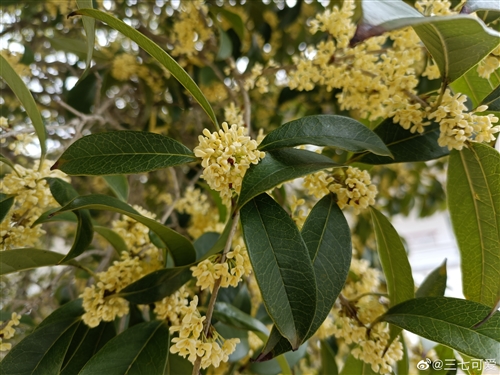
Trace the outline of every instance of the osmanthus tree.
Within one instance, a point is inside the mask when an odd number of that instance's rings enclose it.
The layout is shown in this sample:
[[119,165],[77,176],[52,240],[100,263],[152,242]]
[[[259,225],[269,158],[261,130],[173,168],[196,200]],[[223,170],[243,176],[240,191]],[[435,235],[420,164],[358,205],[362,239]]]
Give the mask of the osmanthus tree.
[[[0,252],[2,287],[0,350],[7,352],[0,364],[1,374],[278,374],[408,374],[472,364],[476,369],[500,363],[500,152],[494,148],[500,110],[500,6],[494,1],[453,2],[440,0],[400,1],[284,2],[161,1],[140,3],[78,0],[73,2],[5,3],[1,33],[9,48],[0,57],[2,83],[2,172]],[[414,283],[406,249],[390,221],[391,215],[416,211],[426,217],[447,204],[460,252],[464,300],[446,297],[446,263],[439,266],[418,286]],[[407,331],[436,343],[432,351],[404,338]],[[41,157],[32,157],[37,144]]]

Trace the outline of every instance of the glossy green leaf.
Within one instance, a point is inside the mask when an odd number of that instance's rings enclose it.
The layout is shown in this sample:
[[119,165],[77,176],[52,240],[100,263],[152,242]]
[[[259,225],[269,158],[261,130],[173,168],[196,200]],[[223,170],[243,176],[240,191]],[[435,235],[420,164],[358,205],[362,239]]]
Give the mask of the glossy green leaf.
[[103,176],[104,179],[117,198],[127,203],[129,192],[129,186],[127,177],[123,175],[111,175],[107,176]]
[[253,165],[247,170],[243,180],[237,207],[241,207],[251,199],[256,196],[284,182],[316,172],[323,169],[341,166],[325,156],[309,151],[294,149],[283,149],[266,152],[266,156],[257,165]]
[[[121,236],[114,231],[106,227],[100,226],[94,226],[94,231],[99,234],[109,242],[117,252],[119,255],[123,251],[128,251],[127,246],[125,242]],[[59,216],[58,214],[56,217]]]
[[196,259],[200,259],[204,257],[208,252],[217,242],[219,240],[220,234],[216,232],[205,232],[192,243],[196,251]]
[[219,321],[223,322],[224,324],[238,328],[252,331],[258,334],[263,334],[267,337],[269,331],[263,323],[233,306],[233,305],[223,302],[216,302],[213,317]]
[[439,124],[434,123],[427,126],[422,134],[416,133],[411,133],[410,130],[406,130],[398,124],[395,124],[392,119],[385,119],[374,131],[384,142],[388,147],[394,158],[376,155],[371,153],[364,153],[356,155],[349,162],[355,161],[370,164],[385,164],[406,162],[425,161],[436,159],[448,155],[450,151],[445,147],[440,147],[437,142],[440,133],[439,128]]
[[496,312],[491,318],[478,328],[472,327],[490,313],[491,308],[487,306],[473,301],[443,297],[426,297],[409,300],[392,307],[383,315],[382,320],[390,323],[428,339],[442,344],[476,358],[487,359],[494,359],[498,363],[500,359],[500,312]]
[[442,265],[441,265],[430,273],[429,273],[415,293],[415,298],[430,297],[437,297],[444,296],[446,288],[447,283],[447,279],[446,258]]
[[500,292],[500,153],[491,147],[483,144],[472,143],[469,147],[460,151],[452,150],[450,157],[447,178],[447,193],[448,203],[452,224],[456,237],[461,256],[461,265],[464,296],[468,299],[493,307]]
[[15,195],[4,195],[3,193],[1,198],[0,196],[0,223],[4,220],[11,208],[14,203],[15,199]]
[[104,323],[103,321],[99,326],[91,329],[82,321],[80,321],[74,334],[67,351],[59,375],[71,375],[78,374],[79,372],[90,358],[100,350],[107,342],[113,338],[116,334],[113,322]]
[[[88,17],[84,17],[82,19],[87,41],[87,49],[86,66],[85,70],[80,78],[80,81],[87,75],[90,69],[93,55],[95,40],[95,19]],[[92,0],[76,0],[78,8],[93,8],[93,4]]]
[[[67,255],[60,261],[63,263],[74,258],[83,253],[92,242],[94,230],[90,214],[88,210],[78,210],[74,212],[77,219],[76,235],[71,248]],[[61,179],[57,178],[46,178],[52,195],[57,202],[62,206],[70,202],[74,198],[78,196],[78,192],[72,187],[72,185]]]
[[493,0],[467,0],[463,6],[461,10],[461,13],[469,14],[477,11],[488,10],[496,11],[500,11],[500,3],[497,1]]
[[194,98],[200,105],[207,114],[217,129],[219,126],[214,112],[208,101],[192,78],[188,74],[173,58],[154,42],[130,26],[118,19],[102,11],[91,9],[79,9],[68,16],[80,15],[92,17],[106,23],[110,27],[122,33],[135,42],[162,65],[169,70],[173,77],[177,79]]
[[320,373],[322,375],[339,375],[338,369],[335,358],[335,354],[330,346],[327,341],[322,340],[320,345],[321,355],[321,365],[322,365]]
[[176,354],[169,354],[164,375],[175,375],[188,374],[188,375],[192,373],[193,366],[191,362],[184,358]]
[[75,300],[64,305],[53,313],[43,322],[39,326],[33,333],[27,336],[20,342],[16,345],[11,350],[0,363],[0,374],[37,374],[41,375],[50,374],[59,374],[62,365],[67,351],[80,322],[80,317],[83,312],[81,305],[81,300]]
[[[493,94],[494,89],[500,84],[500,75],[496,72],[492,73],[489,79],[481,78],[477,71],[477,64],[465,74],[450,85],[454,92],[464,94],[471,100],[473,109],[477,108],[481,104],[487,104],[482,102],[491,94]],[[500,95],[497,93],[496,98]],[[496,110],[491,108],[490,108],[490,110]]]
[[217,8],[212,10],[215,14],[219,14],[223,17],[229,22],[241,41],[244,41],[245,35],[245,26],[241,16],[236,13],[231,12],[224,8]]
[[[495,111],[500,111],[500,83],[489,95],[484,98],[480,104],[484,105],[488,105],[488,110]],[[498,77],[498,81],[500,82],[500,77]]]
[[58,208],[54,208],[48,210],[41,215],[32,225],[34,226],[39,224],[51,222],[61,222],[66,221],[70,222],[75,223],[77,222],[77,218],[75,214],[72,212],[67,212],[59,214],[56,216],[51,216],[54,212],[58,211]]
[[114,131],[103,133],[93,134],[79,139],[71,145],[64,152],[51,169],[59,169],[69,175],[98,175],[129,174],[147,172],[159,169],[191,162],[196,159],[188,148],[171,138],[155,133],[132,131]]
[[370,364],[368,364],[360,360],[355,358],[350,354],[347,358],[343,367],[339,375],[375,375],[379,373],[373,371]]
[[156,221],[143,216],[130,206],[116,198],[102,195],[79,196],[55,213],[71,211],[82,209],[88,209],[107,210],[120,213],[130,217],[145,225],[157,234],[163,242],[167,245],[167,249],[170,251],[176,266],[186,265],[194,262],[196,254],[193,246],[189,240],[185,237]]
[[414,298],[414,283],[412,273],[407,254],[400,237],[393,226],[385,216],[375,208],[371,207],[371,214],[377,242],[377,249],[385,277],[391,306],[398,304],[406,300]]
[[186,267],[179,267],[177,268],[162,269],[151,273],[145,276],[124,288],[117,295],[135,304],[150,304],[159,301],[173,293],[192,278],[191,271]]
[[472,16],[462,15],[435,17],[424,17],[416,10],[402,1],[381,0],[377,1],[362,0],[363,19],[357,30],[353,42],[361,41],[371,36],[380,35],[384,32],[405,27],[412,26],[434,59],[441,73],[442,80],[447,83],[451,83],[464,74],[498,46],[500,33],[485,26],[483,22]]
[[259,149],[263,151],[268,151],[288,147],[293,147],[307,144],[333,147],[353,152],[369,151],[375,154],[385,156],[392,156],[387,147],[383,142],[375,133],[359,122],[348,117],[333,115],[316,115],[314,116],[308,116],[286,123],[268,134],[259,145]]
[[31,120],[37,136],[39,140],[41,149],[41,155],[43,159],[47,151],[46,146],[46,139],[47,137],[46,130],[36,103],[32,95],[27,86],[4,57],[0,55],[0,76],[8,85],[19,100]]
[[0,255],[0,275],[12,273],[40,267],[57,265],[64,257],[64,254],[54,252],[35,248],[23,248],[19,249],[15,249],[2,251]]
[[351,234],[349,226],[333,195],[329,194],[323,198],[313,207],[302,228],[301,235],[308,249],[313,265],[318,292],[317,304],[313,323],[307,336],[308,338],[313,335],[327,317],[344,285],[348,275],[352,254]]
[[[301,234],[309,252],[310,258],[313,264],[318,295],[315,315],[306,338],[310,338],[317,330],[326,318],[333,306],[347,278],[351,261],[352,254],[351,233],[347,222],[333,195],[327,195],[316,204],[311,211],[302,229]],[[259,356],[258,360],[268,360],[293,349],[290,344],[284,337],[278,338],[279,332],[273,329],[269,338]]]
[[257,282],[261,291],[263,300],[267,310],[281,334],[289,340],[292,348],[297,349],[305,340],[314,317],[316,307],[317,291],[313,266],[306,246],[295,224],[286,211],[267,194],[261,194],[253,199],[241,209],[241,220],[244,237]]
[[111,340],[84,366],[79,375],[93,375],[98,374],[115,375],[138,374],[164,374],[169,353],[170,339],[168,327],[165,321],[154,320],[149,322],[140,323],[126,330]]

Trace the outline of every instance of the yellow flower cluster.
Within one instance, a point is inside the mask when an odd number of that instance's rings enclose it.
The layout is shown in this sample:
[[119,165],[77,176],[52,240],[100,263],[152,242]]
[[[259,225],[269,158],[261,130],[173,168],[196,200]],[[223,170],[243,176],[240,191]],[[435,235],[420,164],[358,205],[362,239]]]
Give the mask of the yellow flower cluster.
[[227,122],[241,127],[245,125],[242,112],[240,108],[236,107],[235,103],[231,102],[229,105],[224,108],[224,118],[227,119]]
[[11,349],[12,344],[3,342],[5,340],[10,339],[14,336],[15,332],[14,326],[19,325],[21,317],[22,316],[16,313],[11,313],[11,319],[7,322],[0,322],[1,329],[0,330],[0,351],[7,351]]
[[488,107],[484,105],[479,107],[473,112],[464,112],[468,110],[464,103],[468,99],[465,95],[458,93],[452,96],[448,89],[443,96],[441,103],[435,111],[429,113],[428,118],[433,119],[440,124],[440,136],[437,143],[442,147],[446,146],[449,150],[454,149],[461,150],[464,146],[466,141],[485,142],[489,142],[495,140],[494,134],[500,132],[500,126],[492,126],[500,120],[492,114],[482,116],[474,114],[474,112],[482,112],[486,111]]
[[189,305],[181,307],[182,322],[178,325],[173,325],[170,329],[170,333],[179,332],[179,336],[172,339],[171,353],[180,355],[187,358],[190,362],[194,363],[199,356],[201,359],[201,368],[205,369],[210,366],[217,368],[221,362],[227,362],[230,354],[233,353],[240,339],[230,339],[224,340],[212,326],[208,338],[203,334],[203,323],[206,317],[201,317],[197,307],[199,297],[195,296]]
[[[296,69],[290,72],[288,86],[292,89],[311,91],[317,84],[326,87],[327,92],[336,89],[342,90],[336,96],[342,110],[357,110],[362,118],[376,119],[387,115],[386,101],[396,95],[404,96],[410,94],[415,94],[418,81],[415,75],[415,66],[424,56],[420,40],[412,28],[392,31],[381,36],[371,38],[351,48],[348,43],[354,33],[355,27],[351,20],[355,6],[354,1],[344,1],[341,9],[334,8],[316,16],[316,20],[312,23],[311,32],[324,31],[331,33],[334,39],[321,42],[315,46],[307,48],[300,57],[294,57]],[[392,48],[386,48],[389,37],[392,41]]]
[[191,216],[187,231],[192,238],[196,239],[206,232],[216,232],[221,233],[224,228],[224,224],[219,221],[219,215],[217,209],[211,206],[207,200],[207,195],[202,193],[199,189],[195,189],[192,187],[188,187],[185,191],[184,196],[176,202],[175,207],[179,212],[185,213]]
[[[162,252],[151,244],[148,235],[149,229],[142,224],[134,221],[126,216],[120,220],[113,223],[113,227],[122,237],[129,248],[129,252],[123,251],[119,260],[114,262],[107,270],[96,275],[97,280],[96,284],[86,288],[82,294],[84,311],[83,320],[89,327],[96,327],[102,321],[112,321],[117,317],[122,317],[130,311],[128,301],[116,295],[124,288],[144,276],[162,267]],[[133,207],[145,216],[152,218],[155,216],[138,206]]]
[[156,302],[154,311],[158,319],[167,320],[173,325],[181,325],[181,308],[188,306],[188,301],[189,293],[184,285],[182,287],[175,292],[171,295],[163,299],[159,302]]
[[248,254],[245,248],[239,245],[237,245],[234,250],[227,253],[225,262],[219,263],[220,255],[213,256],[205,260],[190,268],[193,272],[193,277],[197,278],[196,286],[200,286],[201,290],[208,289],[212,292],[216,280],[220,279],[221,281],[220,287],[227,287],[231,286],[236,287],[241,280],[243,276],[248,276],[252,271],[252,269]]
[[220,131],[211,133],[208,129],[204,129],[203,136],[199,135],[199,145],[193,150],[196,156],[202,158],[202,165],[204,169],[202,176],[213,190],[219,191],[222,199],[223,203],[229,206],[233,192],[239,193],[244,175],[251,164],[256,164],[265,156],[264,152],[257,150],[258,145],[257,141],[251,139],[247,134],[247,129],[233,124],[230,128],[225,121]]
[[115,57],[112,63],[111,70],[111,75],[116,79],[120,81],[126,81],[130,79],[133,75],[137,74],[138,65],[135,56],[128,54],[123,53]]
[[492,73],[500,68],[500,44],[495,50],[491,52],[491,54],[487,56],[478,64],[477,71],[480,77],[487,79],[489,79]]
[[383,354],[389,342],[390,336],[389,326],[385,324],[376,324],[368,331],[367,326],[384,313],[386,309],[377,296],[365,294],[378,292],[380,284],[380,271],[370,268],[367,261],[353,258],[350,270],[350,275],[342,292],[345,299],[341,304],[340,309],[335,307],[332,311],[333,319],[328,322],[328,330],[337,338],[342,338],[347,345],[356,344],[355,348],[351,352],[355,358],[371,365],[373,371],[383,374],[392,373],[392,366],[403,357],[402,343],[397,339],[392,343],[385,354]]
[[292,197],[292,201],[290,206],[291,212],[291,216],[298,228],[301,229],[307,218],[309,210],[308,208],[299,208],[299,206],[304,206],[305,204],[305,200],[303,199],[298,199],[294,194]]
[[181,2],[179,17],[173,26],[173,33],[172,40],[176,41],[172,53],[174,56],[185,55],[189,57],[197,54],[199,50],[201,50],[203,43],[210,39],[213,35],[212,30],[207,25],[206,20],[204,15],[208,14],[208,9],[202,0],[189,1]]
[[359,214],[361,210],[375,203],[375,198],[377,194],[377,190],[376,186],[371,184],[371,179],[369,173],[353,167],[349,167],[345,171],[344,175],[337,175],[333,176],[326,172],[322,171],[309,175],[305,177],[303,185],[307,189],[309,194],[319,198],[331,192],[337,194],[337,202],[340,208],[353,207],[355,214]]
[[40,216],[44,212],[51,208],[59,206],[52,196],[47,182],[44,178],[48,177],[59,178],[69,182],[68,177],[62,172],[58,170],[52,171],[49,169],[53,162],[45,160],[40,170],[38,167],[38,162],[36,162],[33,168],[25,168],[19,165],[15,165],[15,171],[6,174],[0,184],[0,190],[7,195],[14,195],[15,199],[14,203],[1,224],[0,231],[0,250],[6,250],[14,248],[27,247],[34,246],[38,240],[45,232],[40,225],[33,227],[32,225]]

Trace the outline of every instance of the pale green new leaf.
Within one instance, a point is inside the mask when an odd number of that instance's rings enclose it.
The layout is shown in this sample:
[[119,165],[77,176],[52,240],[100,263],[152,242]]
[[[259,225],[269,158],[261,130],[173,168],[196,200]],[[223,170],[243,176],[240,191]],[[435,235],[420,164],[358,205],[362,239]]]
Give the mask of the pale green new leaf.
[[23,81],[4,57],[0,55],[0,76],[7,84],[18,98],[31,120],[37,136],[39,140],[41,149],[41,157],[43,159],[47,151],[46,146],[46,138],[47,136],[45,127],[42,120],[41,116],[34,99],[31,93]]
[[167,53],[153,41],[122,21],[102,11],[91,9],[79,9],[68,16],[80,15],[92,17],[106,23],[111,27],[127,36],[135,42],[160,63],[169,70],[172,75],[178,80],[202,107],[214,124],[217,129],[219,126],[213,109],[204,95],[195,82],[183,68]]
[[453,150],[450,154],[447,183],[448,205],[452,223],[461,255],[461,264],[464,296],[468,299],[482,303],[491,307],[495,305],[500,288],[500,153],[491,147],[483,144],[472,143],[460,151]]
[[[482,104],[488,104],[482,102],[500,85],[500,74],[495,71],[491,74],[489,79],[481,78],[477,71],[477,64],[465,74],[450,85],[454,92],[464,94],[471,100],[473,110]],[[490,110],[494,110],[493,108],[489,108]]]

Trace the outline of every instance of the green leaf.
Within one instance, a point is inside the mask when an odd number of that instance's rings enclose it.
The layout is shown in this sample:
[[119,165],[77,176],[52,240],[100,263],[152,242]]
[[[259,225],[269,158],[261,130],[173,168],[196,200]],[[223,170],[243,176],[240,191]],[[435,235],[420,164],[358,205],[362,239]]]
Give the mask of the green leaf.
[[94,226],[94,231],[99,234],[107,240],[113,247],[117,252],[119,255],[123,251],[124,251],[128,250],[125,242],[121,236],[114,231],[106,227],[100,226]]
[[254,197],[284,182],[324,169],[341,166],[329,158],[323,155],[308,151],[295,149],[281,149],[267,152],[265,157],[256,165],[252,165],[246,172],[243,181],[237,207],[241,207]]
[[[78,210],[74,212],[77,219],[77,228],[75,238],[72,246],[69,252],[60,262],[63,263],[76,257],[84,252],[91,243],[93,238],[93,233],[94,231],[89,210]],[[72,185],[61,179],[57,178],[46,178],[51,192],[55,200],[62,206],[70,202],[74,198],[78,196],[77,191],[72,186]]]
[[439,124],[434,123],[425,127],[423,134],[415,133],[411,133],[410,130],[406,130],[398,124],[395,124],[392,119],[385,119],[374,131],[384,142],[388,147],[392,154],[393,158],[367,153],[358,154],[353,157],[350,162],[356,161],[368,164],[385,164],[407,162],[426,161],[436,159],[448,155],[449,151],[447,147],[440,147],[437,142],[440,134],[439,128]]
[[214,124],[218,130],[219,126],[213,109],[204,95],[192,78],[188,74],[173,58],[154,42],[130,26],[118,19],[102,11],[91,9],[79,9],[68,16],[82,15],[92,17],[106,23],[110,27],[122,33],[127,37],[131,39],[135,42],[162,65],[169,70],[172,75],[177,79],[202,107]]
[[348,117],[332,115],[316,115],[306,117],[286,123],[270,133],[264,138],[259,146],[260,151],[268,151],[288,147],[293,147],[306,144],[321,146],[329,146],[353,152],[371,151],[373,153],[384,156],[392,156],[387,147],[375,133],[359,122]]
[[414,283],[412,273],[407,254],[400,237],[387,218],[375,208],[371,207],[371,214],[377,242],[377,249],[385,277],[391,306],[398,304],[409,299],[414,298]]
[[64,305],[53,313],[43,322],[39,326],[33,333],[27,336],[20,342],[16,345],[11,350],[0,363],[0,374],[37,374],[41,375],[50,374],[59,374],[62,365],[67,351],[84,310],[81,307],[81,300],[75,300]]
[[186,267],[178,267],[176,268],[162,269],[151,273],[145,276],[124,288],[116,295],[136,304],[150,304],[159,301],[173,293],[192,278],[191,271]]
[[23,248],[19,249],[15,249],[2,251],[0,255],[0,275],[12,273],[40,267],[57,265],[64,258],[64,254],[54,252],[35,248]]
[[148,322],[140,323],[126,330],[122,333],[112,339],[84,366],[79,375],[90,375],[101,374],[112,375],[141,374],[164,374],[169,354],[170,338],[167,322],[155,320]]
[[[306,339],[310,338],[317,330],[325,320],[333,306],[347,278],[351,261],[352,254],[351,233],[347,222],[333,195],[329,194],[320,200],[312,209],[300,233],[307,247],[314,270],[318,296],[316,304],[316,311]],[[277,330],[273,329],[270,337],[257,359],[262,361],[271,359],[292,349],[289,342],[283,337],[279,338],[280,334]]]
[[214,232],[205,232],[198,238],[192,243],[196,251],[196,259],[203,259],[210,249],[216,244],[220,237],[220,233]]
[[283,208],[266,194],[260,194],[241,209],[241,220],[244,237],[257,282],[261,291],[263,300],[267,310],[281,334],[289,340],[293,349],[297,349],[305,340],[314,317],[316,306],[317,290],[314,272],[307,248],[294,222]]
[[302,228],[301,235],[308,249],[314,270],[318,293],[315,315],[313,323],[307,336],[308,338],[313,335],[327,317],[344,285],[348,275],[352,254],[351,233],[347,222],[333,195],[329,194],[323,198],[313,207]]
[[[488,105],[488,110],[495,111],[500,111],[500,84],[489,94],[489,95],[484,98],[480,104],[483,105]],[[500,78],[499,81],[500,82]]]
[[321,362],[322,366],[320,374],[323,375],[338,375],[338,369],[335,358],[335,354],[328,342],[324,340],[322,340],[320,345],[321,349]]
[[56,215],[58,216],[53,216],[51,215],[55,212],[60,208],[53,208],[43,213],[32,225],[33,226],[44,223],[51,222],[61,222],[66,221],[74,223],[78,222],[77,221],[76,215],[72,212],[67,212]]
[[164,375],[170,375],[191,374],[192,372],[193,366],[191,362],[176,354],[169,354],[167,363]]
[[15,195],[6,195],[2,194],[2,196],[0,199],[0,223],[4,220],[11,208],[14,203],[15,199]]
[[500,153],[491,147],[483,144],[471,143],[468,148],[464,148],[460,151],[453,150],[450,156],[447,179],[447,189],[448,203],[452,224],[456,237],[461,256],[461,265],[464,296],[468,299],[482,303],[491,307],[495,305],[497,297],[500,292]]
[[224,8],[210,8],[211,11],[216,14],[220,14],[224,18],[230,23],[233,29],[242,42],[245,38],[245,26],[243,21],[241,17],[236,13],[229,11]]
[[4,156],[0,154],[0,163],[3,163],[9,166],[13,171],[13,172],[17,174],[17,170],[15,168],[14,163]]
[[[83,17],[83,24],[87,40],[87,51],[86,66],[85,70],[79,80],[80,81],[87,75],[90,70],[95,41],[95,19],[88,17]],[[78,8],[93,8],[92,0],[76,0]]]
[[116,196],[116,197],[125,202],[127,202],[129,193],[129,186],[128,181],[126,176],[122,175],[111,175],[107,176],[102,176],[110,188]]
[[7,84],[18,98],[32,122],[36,134],[39,140],[41,149],[41,157],[44,158],[47,151],[46,146],[46,136],[47,138],[46,130],[36,103],[31,93],[23,81],[4,57],[0,55],[0,77],[4,79]]
[[424,17],[416,10],[402,1],[380,0],[376,2],[365,0],[362,1],[363,19],[357,30],[352,42],[361,41],[371,36],[380,35],[385,32],[405,27],[412,26],[434,59],[440,71],[442,79],[447,84],[454,81],[464,74],[492,51],[499,43],[500,33],[485,26],[483,22],[472,16],[461,15],[437,17]]
[[116,131],[89,135],[76,141],[64,152],[51,169],[59,169],[69,175],[98,175],[127,174],[147,172],[159,169],[191,162],[197,160],[188,148],[171,138],[155,133],[132,131]]
[[[230,326],[255,332],[256,334],[263,334],[265,338],[269,333],[269,331],[265,325],[260,321],[238,309],[234,306],[230,304],[223,302],[215,302],[215,308],[213,313],[213,317],[218,320],[225,324]],[[262,335],[258,336],[262,338]]]
[[439,297],[444,296],[447,282],[446,258],[442,265],[437,268],[430,273],[421,284],[415,294],[415,298],[430,297]]
[[496,11],[500,11],[500,3],[496,1],[486,0],[467,0],[463,6],[460,13],[462,13],[469,14],[477,11],[488,10]]
[[347,358],[343,367],[339,375],[354,375],[352,374],[361,375],[375,375],[379,372],[374,372],[371,367],[371,365],[353,357],[351,353]]
[[500,312],[496,312],[491,318],[478,328],[472,327],[490,313],[491,307],[472,301],[443,297],[426,297],[406,301],[391,308],[383,315],[381,320],[395,325],[428,339],[442,344],[476,358],[487,359],[494,359],[498,363],[500,359]]
[[91,358],[95,354],[110,340],[116,335],[114,324],[113,322],[102,322],[99,326],[92,329],[87,326],[83,321],[80,321],[67,352],[59,375],[71,375],[78,374],[83,367]]
[[217,53],[216,60],[224,60],[232,55],[233,49],[232,43],[231,40],[225,31],[221,28],[219,28],[220,39],[220,43],[218,52]]
[[410,373],[410,361],[408,349],[404,336],[401,332],[399,338],[400,341],[402,345],[403,354],[403,358],[397,362],[396,366],[397,370],[397,375],[409,375]]
[[86,196],[81,196],[76,198],[53,214],[82,209],[86,209],[107,210],[120,213],[130,217],[145,225],[157,234],[166,245],[172,256],[177,267],[178,266],[186,265],[195,261],[196,254],[193,246],[189,240],[185,237],[156,221],[141,215],[129,205],[113,197],[102,195],[90,195]]
[[[455,93],[459,92],[466,95],[471,100],[473,109],[477,108],[481,104],[488,104],[486,103],[481,103],[491,94],[493,94],[494,90],[500,83],[500,76],[495,72],[492,73],[489,79],[481,78],[477,71],[477,65],[450,85]],[[494,99],[497,99],[499,95],[498,91]],[[492,111],[496,109],[488,108]]]

